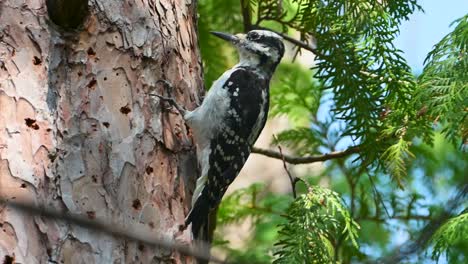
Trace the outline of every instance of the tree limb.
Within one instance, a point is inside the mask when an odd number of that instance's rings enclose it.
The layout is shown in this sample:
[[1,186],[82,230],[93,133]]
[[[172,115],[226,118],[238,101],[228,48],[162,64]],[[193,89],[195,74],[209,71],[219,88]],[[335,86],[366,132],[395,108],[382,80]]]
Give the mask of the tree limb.
[[121,239],[135,241],[151,246],[163,248],[167,250],[173,250],[187,256],[192,256],[200,260],[209,261],[212,263],[226,263],[226,262],[212,256],[205,254],[206,250],[201,250],[208,245],[198,245],[192,248],[179,242],[168,240],[170,239],[156,238],[146,229],[135,227],[126,228],[115,226],[117,225],[110,220],[106,220],[90,219],[80,215],[63,213],[56,210],[37,205],[27,202],[12,201],[0,196],[0,205],[3,204],[36,216],[42,216],[54,221],[61,221],[95,231],[107,234]]
[[326,161],[332,159],[342,158],[359,152],[360,151],[359,147],[351,147],[343,151],[337,151],[324,154],[323,155],[299,157],[287,155],[282,155],[281,153],[271,150],[253,147],[252,149],[252,153],[263,155],[272,158],[283,160],[291,164],[305,164],[317,162]]

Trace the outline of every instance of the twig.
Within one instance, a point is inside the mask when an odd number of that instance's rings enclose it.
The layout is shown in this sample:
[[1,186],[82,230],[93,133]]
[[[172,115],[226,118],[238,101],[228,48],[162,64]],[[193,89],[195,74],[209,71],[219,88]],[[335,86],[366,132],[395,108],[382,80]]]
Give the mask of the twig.
[[324,54],[320,53],[317,49],[308,44],[304,42],[289,36],[289,35],[276,31],[267,28],[261,27],[256,27],[259,29],[268,30],[274,32],[279,35],[284,39],[289,42],[299,47],[307,50],[318,56],[324,57]]
[[[167,250],[173,250],[185,255],[194,257],[200,260],[210,261],[213,263],[226,263],[226,262],[212,256],[202,253],[206,250],[200,250],[208,245],[197,245],[194,249],[180,243],[161,238],[156,238],[145,230],[131,227],[126,229],[117,226],[110,220],[106,221],[97,219],[91,220],[79,215],[62,213],[56,210],[35,205],[31,203],[13,201],[0,197],[0,204],[4,204],[23,211],[32,215],[39,215],[55,221],[58,220],[92,230],[96,232],[100,232],[122,239],[136,241],[152,246],[160,247]],[[132,230],[132,232],[128,232],[128,230]]]
[[433,235],[439,228],[442,224],[454,215],[454,210],[459,207],[462,202],[468,194],[468,184],[464,184],[459,190],[457,194],[454,198],[449,200],[444,212],[437,217],[432,220],[422,229],[417,237],[411,237],[411,239],[404,243],[399,247],[391,254],[386,257],[381,258],[376,261],[368,262],[371,263],[379,263],[383,264],[398,263],[402,261],[412,255],[417,253],[421,249],[427,245]]
[[243,18],[243,22],[244,32],[247,32],[251,30],[252,28],[252,21],[251,15],[250,4],[247,0],[247,2],[244,0],[240,0],[241,7],[241,11]]
[[283,160],[291,164],[304,164],[318,162],[326,161],[332,159],[342,158],[359,152],[360,151],[359,147],[351,147],[343,151],[337,151],[324,154],[323,155],[299,157],[287,155],[281,155],[281,153],[271,150],[253,147],[252,153],[258,154],[277,159]]
[[366,221],[381,222],[385,222],[390,219],[400,220],[402,221],[421,220],[430,220],[433,218],[429,215],[414,215],[411,214],[407,215],[395,215],[391,216],[388,218],[382,218],[377,215],[373,216],[369,216],[359,217],[355,218],[356,221]]
[[[297,198],[297,194],[296,191],[295,186],[298,180],[298,178],[293,176],[292,175],[288,169],[286,163],[284,154],[283,154],[281,146],[278,143],[278,147],[279,153],[283,162],[283,166],[289,178],[291,184],[293,197],[295,199]],[[276,142],[277,140],[277,139],[275,135],[273,136],[275,140]]]
[[156,84],[162,84],[164,87],[168,96],[169,97],[165,97],[161,95],[149,93],[144,93],[150,96],[158,97],[161,101],[169,103],[172,107],[175,107],[182,116],[183,117],[187,111],[186,109],[178,104],[173,97],[172,92],[174,89],[170,83],[168,81],[164,80],[157,80]]
[[[374,194],[380,202],[381,203],[383,208],[384,208],[385,212],[390,219],[390,215],[388,210],[379,191],[378,191],[374,182],[370,174],[369,169],[365,169],[367,170],[367,174],[370,182],[373,188]],[[378,207],[376,204],[376,211]],[[366,165],[361,165],[364,166]]]
[[300,52],[301,54],[301,48],[299,47],[297,47],[297,49],[295,53],[294,54],[294,55],[292,59],[292,63],[294,63],[296,59],[299,54]]
[[146,93],[147,95],[156,97],[160,99],[161,101],[169,103],[169,105],[175,107],[179,113],[180,113],[182,117],[185,115],[186,111],[186,109],[181,106],[172,98],[166,97],[156,94]]

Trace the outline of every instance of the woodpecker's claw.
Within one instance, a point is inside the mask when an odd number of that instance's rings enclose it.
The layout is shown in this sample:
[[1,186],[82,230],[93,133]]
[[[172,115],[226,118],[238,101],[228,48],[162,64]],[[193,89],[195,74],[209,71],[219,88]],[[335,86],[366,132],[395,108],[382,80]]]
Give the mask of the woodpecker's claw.
[[149,94],[148,92],[148,95],[157,97],[162,101],[169,103],[172,107],[175,107],[182,116],[184,116],[186,111],[186,109],[185,109],[181,106],[172,98],[166,97],[156,94]]
[[[162,101],[169,103],[172,107],[175,107],[182,116],[184,116],[186,112],[186,109],[178,104],[173,98],[162,96],[162,95],[147,93],[148,95],[157,97]],[[172,97],[171,92],[173,89],[172,85],[169,82],[165,80],[157,80],[156,82],[158,85],[158,83],[163,85],[168,95]]]
[[161,79],[160,79],[156,81],[156,84],[163,84],[164,86],[164,87],[168,93],[172,92],[170,91],[173,90],[173,87],[171,83],[165,80]]

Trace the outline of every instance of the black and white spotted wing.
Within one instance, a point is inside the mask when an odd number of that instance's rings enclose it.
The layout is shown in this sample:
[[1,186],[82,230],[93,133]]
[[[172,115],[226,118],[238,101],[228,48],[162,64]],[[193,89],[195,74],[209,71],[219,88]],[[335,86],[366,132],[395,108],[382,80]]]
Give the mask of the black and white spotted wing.
[[214,138],[211,144],[211,152],[209,160],[209,167],[207,180],[207,184],[202,192],[202,195],[208,195],[209,199],[210,209],[216,207],[230,184],[236,177],[242,168],[250,154],[252,145],[254,144],[265,124],[267,117],[269,103],[268,92],[268,81],[256,74],[253,69],[249,69],[239,68],[231,74],[230,78],[225,83],[223,88],[228,90],[229,94],[232,94],[229,110],[226,116],[227,121]]
[[251,148],[257,139],[266,122],[269,104],[269,80],[257,75],[253,69],[239,67],[232,73],[223,86],[229,92],[231,101],[226,114],[226,121],[216,132],[210,142],[210,149],[208,174],[206,183],[200,195],[197,199],[185,221],[186,226],[192,222],[192,231],[195,238],[199,238],[199,234],[208,232],[207,231],[201,232],[201,230],[208,228],[208,213],[212,210],[219,204],[226,190],[239,173],[251,152]]

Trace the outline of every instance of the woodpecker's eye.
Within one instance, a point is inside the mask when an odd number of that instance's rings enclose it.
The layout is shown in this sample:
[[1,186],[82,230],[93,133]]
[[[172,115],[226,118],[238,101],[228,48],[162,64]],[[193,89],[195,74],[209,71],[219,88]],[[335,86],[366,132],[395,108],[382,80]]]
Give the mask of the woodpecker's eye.
[[249,33],[249,36],[248,36],[250,40],[257,40],[261,37],[260,36],[259,34],[255,32],[253,32]]

